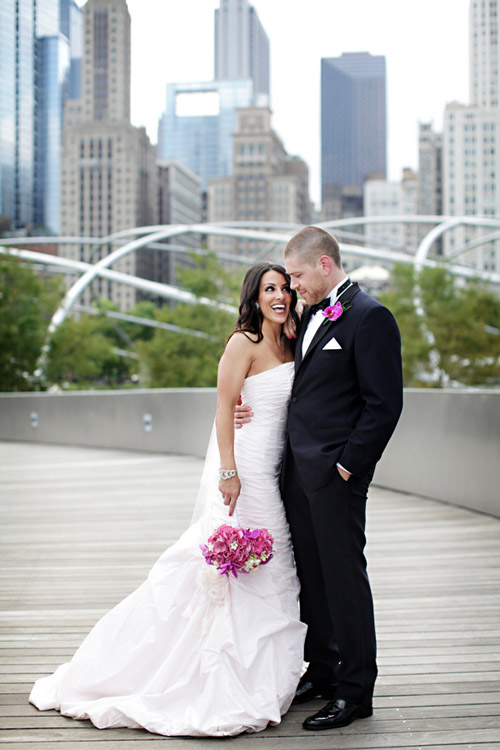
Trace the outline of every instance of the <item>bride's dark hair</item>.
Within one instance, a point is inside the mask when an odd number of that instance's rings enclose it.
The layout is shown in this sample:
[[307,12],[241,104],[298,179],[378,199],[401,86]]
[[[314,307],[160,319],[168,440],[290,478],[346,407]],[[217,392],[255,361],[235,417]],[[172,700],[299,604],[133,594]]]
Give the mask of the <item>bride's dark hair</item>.
[[[288,285],[290,285],[290,278],[283,266],[271,262],[263,261],[251,267],[246,274],[242,286],[240,298],[239,315],[233,333],[241,331],[251,333],[257,335],[257,343],[263,339],[262,329],[263,315],[257,303],[260,290],[260,286],[262,277],[265,273],[272,270],[277,272],[284,277]],[[298,317],[295,311],[297,296],[295,290],[290,289],[291,295],[290,311],[296,326],[298,327]]]

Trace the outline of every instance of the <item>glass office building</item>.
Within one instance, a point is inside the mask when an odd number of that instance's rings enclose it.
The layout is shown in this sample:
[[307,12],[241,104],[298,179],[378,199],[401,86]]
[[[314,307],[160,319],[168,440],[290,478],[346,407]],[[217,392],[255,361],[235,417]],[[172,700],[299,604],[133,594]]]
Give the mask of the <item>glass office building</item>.
[[59,159],[62,124],[63,100],[68,94],[69,56],[69,40],[61,31],[61,9],[70,5],[75,39],[78,40],[78,22],[81,12],[74,0],[3,0],[0,4],[0,78],[2,82],[0,89],[0,215],[9,218],[14,229],[40,224],[55,234],[58,230],[59,181]]
[[14,227],[31,224],[33,220],[34,150],[34,132],[35,122],[34,99],[34,53],[35,19],[33,10],[33,0],[3,0],[0,4],[0,79],[2,83],[0,87],[0,215],[10,219]]
[[60,171],[61,141],[63,105],[67,93],[69,64],[69,42],[61,35],[41,37],[36,43],[37,58],[35,111],[36,115],[34,180],[34,223],[55,234],[59,233]]
[[344,53],[339,57],[321,59],[321,158],[323,199],[332,185],[363,187],[364,182],[370,175],[386,176],[386,76],[385,57],[363,53]]
[[270,93],[270,55],[269,40],[255,9],[247,0],[221,0],[219,8],[214,10],[214,64],[216,80],[230,80],[252,78],[255,103],[259,106],[268,106]]
[[214,177],[230,176],[233,171],[233,145],[232,136],[236,127],[236,109],[251,106],[253,94],[253,85],[250,79],[240,80],[179,83],[172,83],[167,85],[166,109],[159,122],[157,156],[159,163],[173,158],[184,164],[202,179],[202,190],[207,191],[209,180]]

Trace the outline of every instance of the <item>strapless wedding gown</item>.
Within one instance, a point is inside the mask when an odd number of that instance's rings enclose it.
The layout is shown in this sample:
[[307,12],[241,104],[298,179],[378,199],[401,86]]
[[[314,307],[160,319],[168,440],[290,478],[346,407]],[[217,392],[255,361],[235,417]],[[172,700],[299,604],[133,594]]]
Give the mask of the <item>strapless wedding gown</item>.
[[[199,519],[159,558],[140,587],[110,611],[95,626],[68,664],[61,665],[54,674],[36,681],[29,700],[41,710],[55,709],[74,719],[89,719],[99,728],[118,727],[143,728],[162,735],[221,736],[262,730],[270,723],[275,725],[290,706],[302,668],[305,625],[299,621],[298,602],[299,586],[294,567],[289,531],[278,487],[280,465],[284,443],[287,407],[293,379],[293,363],[286,363],[246,379],[241,397],[252,406],[255,415],[250,423],[235,432],[235,455],[242,486],[237,505],[237,522],[230,520],[217,487],[218,456],[205,468],[203,479],[205,498]],[[274,556],[267,564],[248,574],[227,578],[205,563],[199,547],[218,525],[230,522],[247,528],[267,528],[274,537]]]

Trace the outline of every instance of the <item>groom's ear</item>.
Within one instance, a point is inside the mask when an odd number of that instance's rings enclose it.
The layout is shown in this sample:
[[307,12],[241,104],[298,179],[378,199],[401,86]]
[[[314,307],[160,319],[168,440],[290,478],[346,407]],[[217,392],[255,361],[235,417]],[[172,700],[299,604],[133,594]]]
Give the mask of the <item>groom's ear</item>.
[[333,264],[333,260],[327,255],[321,255],[318,260],[318,267],[324,276],[329,276],[332,270]]

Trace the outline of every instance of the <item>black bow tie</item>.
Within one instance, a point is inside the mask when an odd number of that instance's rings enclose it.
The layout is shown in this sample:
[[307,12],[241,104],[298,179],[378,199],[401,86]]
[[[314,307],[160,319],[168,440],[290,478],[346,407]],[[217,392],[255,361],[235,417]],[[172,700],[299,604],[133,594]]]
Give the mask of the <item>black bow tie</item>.
[[331,301],[329,296],[328,296],[318,303],[311,305],[311,314],[313,315],[320,310],[324,310],[330,305]]
[[[311,306],[311,315],[313,315],[320,310],[324,310],[332,304],[330,296],[328,296],[318,303]],[[351,279],[347,278],[345,282],[341,285],[337,291],[337,300],[352,284]]]

